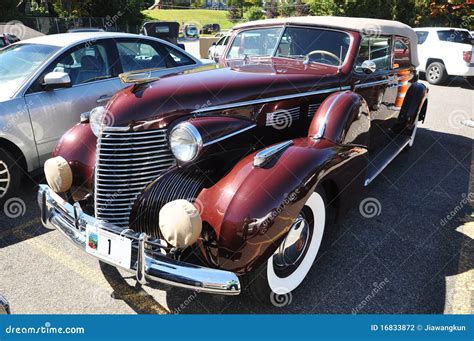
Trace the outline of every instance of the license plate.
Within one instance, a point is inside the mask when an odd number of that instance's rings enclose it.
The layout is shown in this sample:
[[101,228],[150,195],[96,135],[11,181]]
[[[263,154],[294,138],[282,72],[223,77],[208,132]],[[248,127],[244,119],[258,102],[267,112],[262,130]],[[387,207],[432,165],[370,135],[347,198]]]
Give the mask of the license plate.
[[125,237],[100,229],[96,226],[88,224],[86,227],[86,252],[113,264],[129,269],[131,268],[131,261],[132,241]]

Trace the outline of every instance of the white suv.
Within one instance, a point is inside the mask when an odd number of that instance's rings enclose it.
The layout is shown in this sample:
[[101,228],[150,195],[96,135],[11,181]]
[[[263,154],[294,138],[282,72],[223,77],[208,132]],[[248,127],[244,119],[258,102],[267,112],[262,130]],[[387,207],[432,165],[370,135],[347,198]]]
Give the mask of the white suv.
[[455,76],[474,77],[473,41],[469,31],[464,29],[454,28],[448,28],[430,27],[428,28],[415,28],[418,38],[418,54],[420,63],[418,70],[425,73],[428,81],[432,84],[441,84],[445,82],[448,76]]

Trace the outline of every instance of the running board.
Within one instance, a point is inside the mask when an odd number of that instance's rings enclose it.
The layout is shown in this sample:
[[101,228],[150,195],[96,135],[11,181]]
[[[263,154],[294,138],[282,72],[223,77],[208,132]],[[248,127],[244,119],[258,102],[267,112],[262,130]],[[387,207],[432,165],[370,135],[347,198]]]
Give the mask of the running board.
[[376,154],[372,157],[369,156],[368,176],[365,181],[364,186],[368,186],[383,170],[410,142],[411,138],[404,136],[399,136],[391,141],[383,150]]

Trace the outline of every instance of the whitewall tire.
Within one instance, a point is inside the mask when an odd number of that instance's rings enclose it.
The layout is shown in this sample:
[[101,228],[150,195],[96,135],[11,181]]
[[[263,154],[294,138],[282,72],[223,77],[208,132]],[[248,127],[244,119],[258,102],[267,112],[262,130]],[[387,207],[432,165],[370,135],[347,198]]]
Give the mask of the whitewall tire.
[[275,252],[262,267],[249,275],[249,289],[255,298],[264,303],[270,303],[276,306],[282,306],[277,302],[284,302],[288,303],[288,297],[284,297],[299,287],[309,272],[321,248],[327,220],[326,207],[326,202],[324,191],[316,190],[308,199],[300,213],[294,222],[284,241]]

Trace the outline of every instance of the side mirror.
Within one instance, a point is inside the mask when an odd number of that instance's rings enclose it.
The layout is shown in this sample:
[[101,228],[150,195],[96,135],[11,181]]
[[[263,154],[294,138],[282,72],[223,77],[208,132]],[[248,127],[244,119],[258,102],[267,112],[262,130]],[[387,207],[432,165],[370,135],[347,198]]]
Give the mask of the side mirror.
[[361,68],[366,74],[370,74],[376,71],[376,64],[371,60],[366,60],[362,63]]
[[50,72],[44,76],[43,86],[46,90],[50,90],[58,88],[64,88],[71,87],[71,80],[68,74],[63,72]]
[[215,46],[218,44],[215,42],[214,42],[210,45]]

